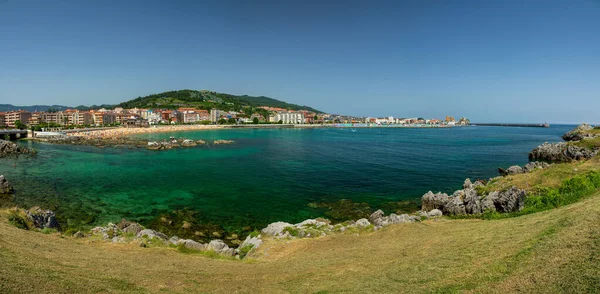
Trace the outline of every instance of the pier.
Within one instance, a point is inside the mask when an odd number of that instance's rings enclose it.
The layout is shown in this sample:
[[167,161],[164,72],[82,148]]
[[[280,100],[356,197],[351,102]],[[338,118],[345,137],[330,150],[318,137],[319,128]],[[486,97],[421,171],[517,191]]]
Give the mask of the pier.
[[502,123],[472,123],[473,126],[490,126],[509,127],[533,127],[548,128],[549,126],[550,125],[546,123],[542,124],[520,124]]
[[28,131],[26,130],[13,129],[9,129],[7,130],[0,130],[0,139],[5,139],[5,135],[6,137],[8,135],[10,140],[20,139],[21,138],[26,138],[28,135]]

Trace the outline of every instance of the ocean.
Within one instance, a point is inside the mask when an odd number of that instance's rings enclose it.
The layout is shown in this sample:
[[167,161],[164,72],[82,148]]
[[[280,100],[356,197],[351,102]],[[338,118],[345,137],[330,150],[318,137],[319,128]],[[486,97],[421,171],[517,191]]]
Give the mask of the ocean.
[[231,145],[209,145],[163,151],[85,146],[57,145],[28,141],[19,142],[38,151],[36,158],[0,159],[0,172],[16,187],[15,203],[24,207],[38,206],[54,210],[67,225],[83,223],[90,226],[116,222],[123,218],[147,224],[161,214],[177,210],[195,211],[199,222],[214,223],[233,231],[243,228],[261,228],[274,221],[298,222],[306,219],[324,216],[324,208],[317,203],[331,203],[344,199],[367,204],[374,209],[402,201],[417,202],[423,194],[430,190],[450,193],[460,188],[465,178],[486,179],[499,175],[496,168],[528,163],[527,152],[542,143],[560,141],[560,136],[573,127],[563,125],[546,128],[490,127],[420,128],[359,128],[354,131],[348,128],[286,129],[232,129],[141,135],[137,137],[154,140],[175,137],[210,141],[218,139],[235,140]]

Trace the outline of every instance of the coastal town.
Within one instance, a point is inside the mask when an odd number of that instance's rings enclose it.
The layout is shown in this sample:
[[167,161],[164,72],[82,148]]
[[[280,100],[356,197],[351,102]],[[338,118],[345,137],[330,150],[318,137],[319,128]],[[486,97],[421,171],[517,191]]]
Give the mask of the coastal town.
[[136,108],[126,109],[119,107],[112,109],[101,108],[96,110],[87,110],[69,109],[62,111],[52,110],[31,112],[23,110],[0,112],[0,128],[7,128],[28,129],[40,131],[47,129],[66,129],[104,127],[115,127],[140,128],[161,125],[229,125],[262,124],[321,125],[360,127],[392,126],[437,127],[465,126],[470,124],[469,119],[465,118],[456,119],[451,116],[447,116],[443,119],[414,117],[410,118],[384,117],[361,117],[312,112],[304,110],[295,110],[272,107],[262,106],[251,114],[243,111],[226,111],[218,109],[212,109],[208,110],[189,107],[183,107],[176,109],[148,109]]

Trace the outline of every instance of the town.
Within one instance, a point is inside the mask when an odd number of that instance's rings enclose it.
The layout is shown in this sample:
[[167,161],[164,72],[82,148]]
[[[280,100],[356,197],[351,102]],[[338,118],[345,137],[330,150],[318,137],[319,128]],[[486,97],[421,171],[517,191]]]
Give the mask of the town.
[[0,128],[11,128],[36,130],[53,129],[66,129],[100,127],[149,127],[153,125],[178,125],[193,124],[216,125],[269,124],[290,124],[294,125],[311,124],[329,125],[339,127],[349,126],[354,127],[399,126],[420,126],[441,127],[470,125],[470,121],[464,117],[456,120],[451,116],[446,116],[444,120],[436,119],[427,119],[419,117],[410,118],[380,117],[360,117],[311,112],[304,110],[293,110],[273,107],[261,106],[250,114],[240,111],[225,111],[217,109],[210,110],[185,107],[174,109],[144,109],[138,108],[126,109],[119,107],[112,109],[83,110],[69,109],[62,111],[52,110],[31,112],[20,110],[0,113]]

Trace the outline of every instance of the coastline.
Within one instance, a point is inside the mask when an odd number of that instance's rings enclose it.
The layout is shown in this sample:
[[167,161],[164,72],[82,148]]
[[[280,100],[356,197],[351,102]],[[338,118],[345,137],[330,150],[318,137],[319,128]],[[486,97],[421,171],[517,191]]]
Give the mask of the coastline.
[[133,135],[176,132],[214,130],[231,129],[252,129],[285,128],[311,129],[322,128],[443,128],[464,127],[462,126],[450,126],[428,125],[389,125],[337,124],[261,124],[253,125],[166,125],[154,126],[146,128],[126,128],[122,127],[114,128],[105,128],[97,130],[92,129],[76,130],[66,130],[67,136],[75,137],[82,137],[88,139],[109,139],[126,137]]

